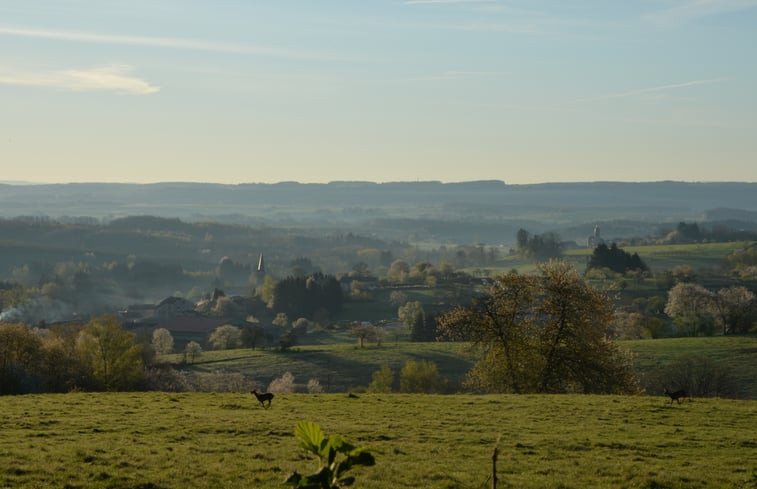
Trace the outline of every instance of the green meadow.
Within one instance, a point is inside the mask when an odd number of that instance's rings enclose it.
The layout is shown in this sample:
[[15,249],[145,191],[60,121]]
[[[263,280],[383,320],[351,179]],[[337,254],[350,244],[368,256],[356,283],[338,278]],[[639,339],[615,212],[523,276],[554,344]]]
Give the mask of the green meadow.
[[69,394],[3,397],[0,424],[0,487],[154,489],[284,487],[282,481],[293,470],[311,474],[317,464],[300,449],[292,431],[300,419],[319,423],[327,434],[339,434],[352,443],[371,448],[376,458],[376,466],[356,469],[357,487],[383,489],[403,487],[434,488],[490,488],[491,453],[499,437],[498,487],[533,488],[757,488],[757,404],[753,401],[695,399],[672,405],[667,398],[638,396],[525,395],[400,395],[293,394],[276,396],[270,409],[264,409],[247,393],[73,393]]

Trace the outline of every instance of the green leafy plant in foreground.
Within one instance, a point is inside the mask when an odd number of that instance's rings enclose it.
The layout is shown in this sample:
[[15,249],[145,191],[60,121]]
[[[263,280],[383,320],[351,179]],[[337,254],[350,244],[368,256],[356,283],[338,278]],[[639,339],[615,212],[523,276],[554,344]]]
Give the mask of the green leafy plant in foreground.
[[[296,488],[317,489],[336,489],[353,484],[355,480],[354,476],[344,477],[345,473],[355,466],[372,466],[376,463],[374,457],[366,447],[356,447],[346,442],[338,435],[332,435],[327,438],[318,424],[308,421],[299,421],[294,434],[301,440],[300,447],[318,456],[320,460],[320,467],[314,474],[304,476],[295,471],[284,482]],[[337,460],[337,454],[342,454],[341,460]]]

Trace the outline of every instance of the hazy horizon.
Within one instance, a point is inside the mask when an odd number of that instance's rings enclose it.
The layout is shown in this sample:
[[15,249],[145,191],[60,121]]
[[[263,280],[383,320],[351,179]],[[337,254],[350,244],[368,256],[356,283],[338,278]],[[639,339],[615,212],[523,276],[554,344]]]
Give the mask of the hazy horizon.
[[382,181],[360,180],[299,181],[290,180],[274,181],[243,181],[230,183],[226,182],[201,181],[197,180],[153,181],[70,181],[55,182],[35,181],[10,181],[0,180],[0,185],[21,186],[50,185],[100,184],[107,185],[149,185],[172,184],[198,184],[239,186],[244,185],[269,185],[286,184],[323,185],[343,183],[388,184],[403,183],[401,184],[427,183],[453,184],[487,182],[500,182],[508,186],[521,186],[563,184],[603,184],[610,183],[633,184],[668,183],[703,184],[727,184],[731,183],[742,184],[750,184],[757,183],[757,180],[641,180],[637,181],[623,180],[564,181],[541,181],[518,183],[495,179],[457,180],[450,181],[426,179],[428,180],[390,180]]
[[755,181],[757,157],[757,63],[757,0],[643,0],[636,2],[529,0],[392,0],[356,4],[351,2],[167,1],[97,2],[90,0],[39,0],[0,4],[0,38],[5,48],[0,63],[0,160],[3,180],[21,182],[123,182],[146,183],[183,181],[234,184],[243,182],[426,181],[458,182],[494,179],[516,184],[611,181],[645,182],[664,181],[727,182]]

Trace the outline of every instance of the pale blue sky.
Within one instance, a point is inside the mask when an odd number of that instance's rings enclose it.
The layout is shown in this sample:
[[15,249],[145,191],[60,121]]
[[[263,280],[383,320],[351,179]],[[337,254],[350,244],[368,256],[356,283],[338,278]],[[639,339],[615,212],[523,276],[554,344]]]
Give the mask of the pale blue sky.
[[360,180],[376,181],[501,179],[509,183],[612,180],[757,181],[757,0],[553,0],[199,1],[177,0],[0,0],[0,180],[53,182],[92,181],[144,182],[175,181],[250,182]]

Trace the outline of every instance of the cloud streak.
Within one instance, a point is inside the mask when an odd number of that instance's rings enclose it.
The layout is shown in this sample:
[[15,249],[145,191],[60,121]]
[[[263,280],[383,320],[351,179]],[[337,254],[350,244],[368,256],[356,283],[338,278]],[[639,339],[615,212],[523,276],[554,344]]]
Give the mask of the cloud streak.
[[594,98],[594,100],[601,100],[625,98],[641,95],[664,92],[695,86],[719,83],[728,81],[728,78],[716,78],[710,79],[694,80],[680,83],[663,85],[617,93],[602,95]]
[[457,80],[478,78],[487,77],[492,77],[500,75],[502,73],[491,71],[447,71],[440,74],[422,76],[418,76],[407,78],[408,81],[422,81],[445,80]]
[[14,70],[6,71],[0,69],[0,84],[62,89],[79,92],[100,91],[112,91],[118,93],[134,95],[146,95],[155,93],[159,91],[159,87],[152,85],[141,79],[129,75],[132,70],[131,66],[114,64],[86,69],[74,69],[46,72],[26,72]]
[[334,58],[322,55],[293,51],[284,49],[233,43],[176,38],[124,35],[103,34],[77,31],[67,31],[25,28],[0,25],[0,35],[79,42],[151,47],[188,50],[245,54],[283,58],[321,60]]
[[675,23],[698,18],[737,12],[752,9],[757,7],[757,0],[681,0],[671,7],[649,14],[644,17],[647,20],[659,23]]

